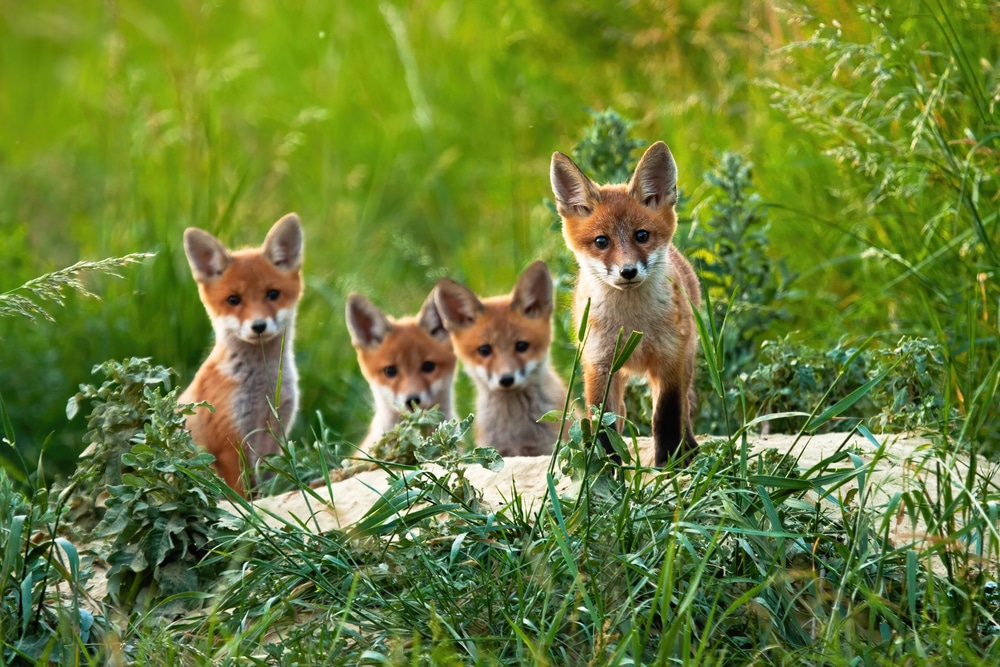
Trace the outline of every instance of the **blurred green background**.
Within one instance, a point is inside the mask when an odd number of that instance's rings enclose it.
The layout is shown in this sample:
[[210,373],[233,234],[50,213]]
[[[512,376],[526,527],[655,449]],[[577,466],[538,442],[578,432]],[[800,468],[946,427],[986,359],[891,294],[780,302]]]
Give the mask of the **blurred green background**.
[[[55,323],[0,318],[0,387],[20,448],[29,462],[47,441],[46,461],[65,471],[80,448],[84,419],[65,420],[65,403],[97,362],[145,355],[178,371],[180,385],[188,382],[211,344],[211,331],[181,248],[183,228],[198,225],[232,246],[259,244],[270,225],[286,211],[298,211],[307,230],[306,283],[296,342],[303,391],[297,435],[308,438],[321,411],[327,424],[349,441],[362,439],[372,407],[342,320],[345,296],[357,289],[394,316],[414,313],[438,277],[449,275],[485,294],[507,292],[527,262],[561,257],[563,243],[546,206],[550,154],[572,149],[591,122],[589,111],[610,108],[635,121],[634,135],[671,145],[694,225],[710,191],[703,177],[723,151],[736,151],[754,163],[753,183],[768,211],[771,252],[784,258],[805,291],[769,335],[796,332],[818,348],[847,336],[922,332],[946,344],[950,371],[946,391],[960,405],[997,378],[997,128],[998,4],[894,2],[890,13],[824,0],[800,8],[773,1],[463,2],[231,1],[158,3],[123,1],[0,2],[0,292],[75,261],[145,251],[158,253],[144,264],[87,283],[103,300],[70,299],[64,308],[51,308]],[[565,369],[567,341],[555,355]],[[995,419],[995,407],[984,406],[982,419]],[[693,225],[678,230],[680,244]],[[839,47],[859,44],[852,56]]]

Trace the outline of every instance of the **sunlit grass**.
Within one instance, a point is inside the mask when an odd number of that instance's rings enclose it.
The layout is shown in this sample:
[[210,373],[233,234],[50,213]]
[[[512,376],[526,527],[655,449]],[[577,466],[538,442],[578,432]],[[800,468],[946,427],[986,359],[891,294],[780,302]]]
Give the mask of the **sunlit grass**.
[[[335,2],[153,5],[128,0],[105,4],[7,3],[0,11],[0,292],[77,261],[155,251],[156,259],[84,285],[103,301],[68,298],[51,323],[0,318],[0,411],[17,484],[0,483],[4,665],[29,654],[21,638],[55,638],[42,650],[64,663],[206,664],[320,662],[327,664],[997,664],[998,493],[983,454],[996,443],[1000,373],[997,182],[997,25],[992,4],[897,3],[888,14],[814,2],[815,23],[770,3],[579,3]],[[671,144],[693,225],[707,225],[712,184],[700,180],[725,150],[745,154],[770,222],[768,250],[799,273],[792,317],[770,327],[773,340],[790,332],[823,355],[866,341],[888,353],[906,334],[932,339],[942,353],[941,403],[925,421],[927,445],[912,462],[895,460],[891,441],[862,429],[864,448],[845,447],[806,469],[749,450],[741,418],[752,368],[715,369],[710,388],[724,395],[727,438],[708,440],[688,467],[660,472],[627,469],[616,481],[578,465],[579,486],[529,509],[519,495],[493,512],[447,495],[448,484],[428,472],[385,463],[395,482],[372,511],[348,529],[310,536],[296,520],[273,528],[247,503],[235,502],[240,527],[204,564],[235,564],[199,611],[172,623],[143,612],[94,618],[54,604],[51,587],[68,583],[76,606],[86,568],[58,534],[44,482],[73,470],[87,424],[65,419],[66,402],[97,362],[134,356],[151,357],[188,380],[209,346],[210,330],[180,245],[185,226],[204,226],[230,245],[253,244],[279,215],[295,209],[306,225],[306,284],[296,345],[301,373],[303,417],[287,451],[323,462],[364,433],[371,411],[343,322],[344,295],[362,290],[396,316],[415,311],[438,276],[451,275],[483,293],[505,293],[522,267],[537,256],[559,262],[564,245],[547,209],[549,155],[574,147],[595,110],[612,107],[636,121],[635,136]],[[907,355],[834,397],[826,385],[800,410],[804,430],[825,425],[870,393]],[[906,472],[903,490],[886,496],[872,484],[878,466],[891,464]],[[726,343],[709,319],[702,347],[722,359]],[[586,441],[566,444],[563,452],[585,462],[593,453]],[[564,332],[554,357],[568,370],[573,348]],[[300,483],[312,472],[286,465],[281,483]],[[849,365],[827,356],[839,382]],[[808,357],[791,351],[789,368]],[[204,492],[221,496],[217,479]]]

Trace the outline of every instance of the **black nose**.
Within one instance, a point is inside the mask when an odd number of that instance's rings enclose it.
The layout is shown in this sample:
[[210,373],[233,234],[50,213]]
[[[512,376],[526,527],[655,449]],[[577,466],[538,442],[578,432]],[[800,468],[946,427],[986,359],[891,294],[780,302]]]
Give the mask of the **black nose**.
[[419,395],[414,394],[407,396],[406,400],[406,404],[409,409],[413,410],[419,407],[421,400]]
[[260,334],[264,333],[267,328],[267,323],[263,321],[255,321],[252,325],[252,329],[255,333]]
[[499,382],[501,386],[506,387],[511,387],[514,383],[514,376],[507,374],[509,375],[504,375],[500,378]]
[[638,271],[636,267],[629,265],[627,265],[620,270],[620,275],[627,280],[631,280],[637,276]]

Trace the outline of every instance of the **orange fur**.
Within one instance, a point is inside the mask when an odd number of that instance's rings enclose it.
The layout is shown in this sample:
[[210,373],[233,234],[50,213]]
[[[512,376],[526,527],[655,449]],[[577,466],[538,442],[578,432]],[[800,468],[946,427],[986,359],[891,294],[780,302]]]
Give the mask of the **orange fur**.
[[537,261],[525,270],[511,294],[481,300],[468,288],[448,279],[440,280],[434,294],[435,302],[451,337],[457,355],[477,387],[476,416],[477,443],[481,446],[492,446],[505,456],[549,454],[559,434],[559,423],[536,421],[547,412],[564,408],[566,387],[548,362],[552,334],[553,286],[545,262]]
[[[693,383],[697,338],[692,308],[700,303],[700,286],[692,267],[671,242],[676,229],[676,166],[667,146],[659,141],[646,151],[628,184],[597,186],[568,157],[558,152],[552,156],[551,180],[563,226],[564,237],[581,268],[574,294],[574,313],[578,323],[589,300],[588,338],[583,354],[585,394],[587,405],[600,405],[606,389],[608,408],[624,415],[624,390],[628,375],[646,375],[652,388],[654,409],[653,422],[657,465],[662,465],[680,451],[696,448],[690,417],[695,401]],[[621,328],[625,338],[632,330],[643,333],[642,341],[623,368],[608,381],[616,339]]]
[[[290,213],[274,224],[260,248],[229,251],[215,238],[202,230],[190,227],[185,233],[185,249],[201,298],[215,330],[215,346],[179,400],[183,403],[206,402],[215,407],[213,412],[202,406],[186,419],[194,440],[216,457],[215,466],[221,477],[241,495],[247,493],[241,461],[245,457],[251,469],[261,457],[277,452],[280,444],[274,437],[283,437],[292,426],[297,409],[297,375],[292,348],[296,308],[302,292],[301,266],[303,251],[303,233],[298,217]],[[271,404],[277,408],[278,420],[273,419]],[[281,373],[280,400],[275,400]]]
[[347,324],[362,372],[372,391],[376,407],[375,416],[361,448],[367,451],[388,431],[400,422],[402,411],[419,407],[424,409],[437,405],[447,419],[453,419],[453,380],[457,362],[448,333],[444,328],[430,294],[417,316],[398,319],[388,317],[366,299],[357,293],[348,296],[346,312]]

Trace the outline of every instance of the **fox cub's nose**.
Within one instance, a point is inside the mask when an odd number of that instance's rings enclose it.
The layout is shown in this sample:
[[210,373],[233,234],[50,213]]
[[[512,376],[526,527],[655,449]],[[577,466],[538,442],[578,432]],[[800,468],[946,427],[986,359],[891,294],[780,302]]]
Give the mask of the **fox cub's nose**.
[[266,331],[267,327],[267,322],[260,320],[256,320],[258,321],[254,321],[251,327],[254,333],[258,334],[262,334]]
[[513,375],[506,374],[501,376],[499,380],[499,384],[504,387],[507,388],[511,387],[514,383],[515,380]]
[[407,396],[406,401],[406,405],[411,411],[414,410],[420,406],[421,400],[420,396],[416,394],[412,394]]
[[625,265],[620,271],[620,276],[627,280],[632,280],[637,276],[638,272],[637,268],[631,265]]

